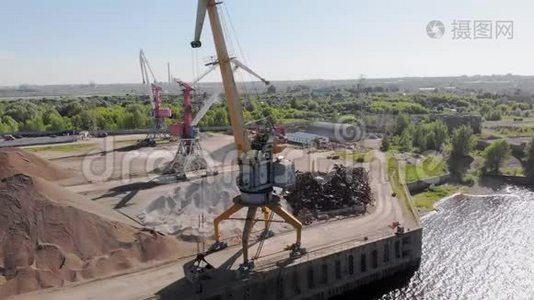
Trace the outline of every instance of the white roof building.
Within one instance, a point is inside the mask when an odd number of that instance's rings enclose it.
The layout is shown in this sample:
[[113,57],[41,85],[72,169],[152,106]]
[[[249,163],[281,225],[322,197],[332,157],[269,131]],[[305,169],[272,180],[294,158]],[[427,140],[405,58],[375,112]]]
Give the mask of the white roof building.
[[287,133],[286,136],[287,140],[290,142],[298,144],[309,145],[313,143],[317,140],[321,143],[327,143],[329,142],[329,138],[315,134],[303,132],[294,132],[292,133]]

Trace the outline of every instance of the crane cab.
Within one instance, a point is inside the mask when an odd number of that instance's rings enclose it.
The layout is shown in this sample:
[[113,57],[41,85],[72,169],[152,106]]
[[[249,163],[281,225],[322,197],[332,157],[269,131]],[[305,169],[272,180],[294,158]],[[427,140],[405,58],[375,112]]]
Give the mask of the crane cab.
[[274,186],[284,189],[289,189],[295,186],[296,180],[296,168],[294,162],[291,161],[282,157],[278,157],[273,163],[274,173]]

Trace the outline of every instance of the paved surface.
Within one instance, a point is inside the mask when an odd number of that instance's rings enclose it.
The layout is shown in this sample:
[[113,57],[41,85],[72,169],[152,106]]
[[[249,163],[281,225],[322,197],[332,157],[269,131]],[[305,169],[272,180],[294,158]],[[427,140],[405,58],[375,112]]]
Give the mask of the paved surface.
[[0,141],[0,148],[5,147],[20,147],[34,145],[46,145],[64,143],[69,143],[74,142],[78,140],[78,136],[63,136],[51,137],[48,136],[44,137],[22,138],[9,141]]
[[[362,217],[334,221],[305,228],[302,238],[303,246],[307,248],[309,254],[292,263],[313,258],[338,249],[364,243],[363,238],[367,236],[371,240],[393,235],[393,231],[388,225],[397,220],[407,228],[418,228],[418,223],[408,209],[398,200],[391,197],[392,191],[387,179],[385,154],[375,151],[374,159],[370,164],[370,171],[371,185],[376,201],[376,207],[369,214]],[[20,295],[12,299],[41,299],[45,300],[78,299],[107,299],[112,295],[114,299],[141,299],[150,298],[161,289],[175,282],[184,276],[182,268],[190,259],[183,259],[167,264],[128,274],[70,286],[60,289],[55,289]],[[295,232],[291,231],[266,240],[263,248],[262,255],[256,262],[256,271],[272,268],[274,263],[287,258],[289,253],[281,250],[285,245],[292,244],[295,238]],[[236,269],[242,259],[239,253],[239,246],[234,246],[208,256],[207,260],[216,267],[224,264],[226,268]],[[253,245],[249,251],[251,257],[255,254],[257,245]]]

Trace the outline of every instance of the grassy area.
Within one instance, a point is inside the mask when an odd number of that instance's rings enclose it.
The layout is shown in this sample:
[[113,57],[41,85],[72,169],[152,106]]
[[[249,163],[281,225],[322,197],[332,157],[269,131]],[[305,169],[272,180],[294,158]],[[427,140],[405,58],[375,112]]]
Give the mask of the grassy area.
[[525,176],[525,174],[524,169],[520,167],[513,168],[503,167],[505,168],[501,168],[501,170],[502,174],[506,175],[517,176]]
[[495,129],[495,130],[499,136],[506,137],[519,137],[530,136],[534,135],[534,127],[522,126],[520,127],[515,127],[501,128]]
[[406,182],[414,182],[419,180],[423,180],[432,177],[439,176],[443,175],[447,173],[447,166],[446,162],[442,157],[436,156],[428,156],[421,161],[416,164],[406,164],[405,171],[405,178]]
[[432,187],[426,191],[418,194],[412,197],[418,209],[425,212],[430,211],[434,208],[434,204],[441,199],[445,197],[453,194],[459,190],[459,186],[453,185],[444,185],[440,186]]
[[305,124],[310,122],[309,120],[303,119],[294,118],[292,119],[281,119],[279,123],[283,125],[292,125]]
[[389,151],[386,153],[387,167],[387,171],[391,186],[394,193],[396,193],[396,197],[402,200],[412,213],[415,219],[419,219],[419,217],[413,208],[412,203],[411,195],[409,195],[407,190],[403,184],[403,182],[400,176],[400,172],[403,170],[399,170],[399,166],[397,162],[393,156],[394,151]]
[[[533,118],[529,116],[528,117],[522,116],[504,115],[501,118],[502,121],[513,121],[518,118],[522,119],[522,121],[534,121],[534,118]],[[520,120],[519,122],[521,122]]]
[[97,148],[98,146],[97,144],[89,143],[74,143],[70,144],[67,144],[51,145],[26,148],[26,150],[33,152],[44,152],[48,151],[65,152],[74,152],[83,150],[87,150]]
[[352,159],[353,161],[362,162],[369,162],[373,159],[373,155],[371,151],[362,152],[358,151],[341,151],[336,153],[336,154],[340,156],[341,159]]

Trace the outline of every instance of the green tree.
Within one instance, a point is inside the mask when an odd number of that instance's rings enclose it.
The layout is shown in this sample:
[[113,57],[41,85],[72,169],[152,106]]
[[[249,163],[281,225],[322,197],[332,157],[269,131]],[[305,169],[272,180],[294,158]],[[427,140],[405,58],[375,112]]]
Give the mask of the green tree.
[[473,148],[474,144],[474,140],[473,131],[470,126],[464,125],[454,130],[451,141],[452,145],[451,157],[455,157],[455,158],[468,156]]
[[448,135],[448,128],[445,123],[441,121],[436,121],[438,122],[434,122],[433,129],[435,145],[435,150],[439,151],[442,147],[447,141]]
[[95,113],[93,111],[85,110],[78,115],[74,116],[73,121],[73,125],[78,129],[85,130],[89,130],[93,131],[97,129],[97,122]]
[[121,126],[125,129],[134,129],[145,128],[147,124],[147,116],[140,111],[139,110],[135,110],[132,112],[128,112],[124,117],[123,122],[123,126]]
[[64,130],[70,127],[68,123],[68,118],[63,118],[56,109],[52,108],[48,108],[43,114],[43,121],[47,130],[50,131],[59,131]]
[[534,136],[526,150],[526,161],[524,167],[525,174],[529,177],[534,177]]
[[48,123],[46,124],[49,131],[60,131],[65,130],[70,128],[70,123],[68,118],[63,118],[59,114],[55,115],[52,115],[48,117]]
[[417,147],[421,151],[425,151],[427,148],[427,137],[430,132],[430,130],[429,126],[425,125],[419,125],[421,126],[417,126],[414,132],[413,139],[413,146]]
[[400,150],[404,152],[408,152],[412,150],[412,143],[413,145],[412,136],[413,134],[409,131],[412,131],[408,128],[406,128],[402,133],[399,140],[399,146]]
[[84,110],[82,106],[79,102],[69,102],[69,103],[59,106],[58,110],[59,112],[62,116],[73,117],[80,114]]
[[435,131],[429,131],[427,135],[425,137],[425,146],[426,150],[439,150],[439,147],[437,147],[436,136],[434,132]]
[[399,114],[396,120],[395,133],[395,135],[399,135],[403,133],[405,129],[409,127],[412,122],[412,121],[409,115],[405,114]]
[[382,141],[380,149],[381,151],[385,151],[384,152],[389,150],[391,142],[390,139],[389,135],[386,134],[383,138]]
[[440,121],[436,121],[438,122],[434,122],[423,124],[419,124],[414,131],[413,141],[413,145],[421,151],[432,150],[440,151],[443,144],[446,142],[447,138],[448,130],[445,124]]
[[499,110],[491,110],[491,111],[484,115],[485,119],[489,121],[497,121],[501,120],[502,116],[502,112]]
[[498,173],[500,168],[504,161],[508,159],[511,153],[511,148],[509,144],[504,140],[500,140],[493,143],[489,146],[487,148],[484,152],[485,163],[484,164],[485,168],[491,173]]
[[46,127],[41,116],[38,116],[38,117],[26,120],[26,121],[23,126],[23,130],[28,131],[46,131]]
[[6,115],[2,117],[1,122],[3,124],[4,128],[3,132],[11,132],[11,133],[19,131],[19,124],[11,117]]
[[213,126],[222,126],[229,125],[227,112],[225,108],[221,106],[216,109],[213,116]]
[[122,121],[122,128],[127,129],[135,129],[146,128],[150,123],[150,118],[148,114],[145,110],[142,105],[136,104],[131,104],[126,107],[126,112]]
[[6,106],[4,114],[11,117],[20,124],[24,124],[28,120],[34,119],[40,116],[39,108],[36,104],[29,102],[24,101],[22,102],[15,102],[11,103]]

